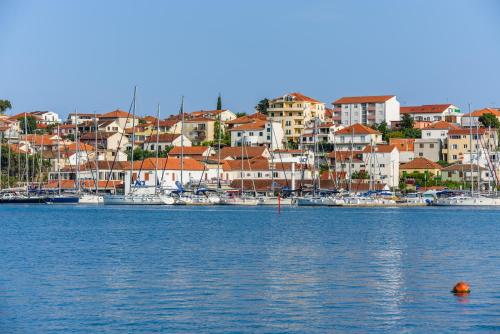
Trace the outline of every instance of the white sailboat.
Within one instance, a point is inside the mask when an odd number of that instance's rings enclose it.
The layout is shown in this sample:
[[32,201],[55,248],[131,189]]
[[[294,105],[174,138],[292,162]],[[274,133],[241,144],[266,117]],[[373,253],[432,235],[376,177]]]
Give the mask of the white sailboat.
[[[103,204],[105,198],[101,195],[99,195],[99,176],[98,153],[98,124],[96,114],[94,111],[94,117],[95,139],[95,146],[94,150],[95,158],[95,174],[94,183],[95,193],[84,193],[80,195],[79,200],[79,204]],[[75,122],[78,129],[78,124],[76,120]]]

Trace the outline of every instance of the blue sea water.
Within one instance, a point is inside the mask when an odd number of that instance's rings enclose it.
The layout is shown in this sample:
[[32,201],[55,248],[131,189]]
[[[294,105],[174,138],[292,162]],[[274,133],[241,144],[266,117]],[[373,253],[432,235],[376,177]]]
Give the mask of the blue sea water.
[[[285,208],[278,214],[276,208],[190,207],[4,206],[0,206],[0,333],[347,333],[487,333],[500,331],[500,210],[460,208]],[[471,283],[472,293],[467,297],[457,297],[449,291],[460,279]]]

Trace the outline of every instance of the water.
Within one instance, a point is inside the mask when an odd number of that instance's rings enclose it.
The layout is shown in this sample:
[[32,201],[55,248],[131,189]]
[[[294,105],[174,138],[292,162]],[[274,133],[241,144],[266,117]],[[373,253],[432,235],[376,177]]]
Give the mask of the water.
[[[378,209],[370,208],[285,208],[279,216],[274,208],[98,207],[40,205],[36,206],[0,206],[0,333],[218,333],[227,332],[250,333],[305,333],[346,332],[367,333],[500,332],[500,214],[500,209],[424,208]],[[467,298],[456,297],[449,291],[459,279],[471,282],[472,292]]]

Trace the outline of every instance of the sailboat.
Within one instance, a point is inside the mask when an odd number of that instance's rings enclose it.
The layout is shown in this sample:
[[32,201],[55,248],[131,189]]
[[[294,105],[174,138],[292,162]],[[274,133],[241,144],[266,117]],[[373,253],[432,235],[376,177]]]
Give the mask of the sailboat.
[[[130,176],[130,193],[123,195],[107,195],[103,197],[103,203],[106,205],[160,205],[165,204],[158,194],[156,190],[154,194],[141,192],[142,188],[139,187],[140,182],[139,180],[134,180],[133,174],[134,168],[134,151],[135,141],[136,97],[137,87],[134,87],[134,91],[132,108],[133,112],[132,117],[132,134],[131,153]],[[135,181],[135,185],[131,183]]]
[[[99,175],[98,154],[98,124],[96,114],[94,111],[94,117],[95,139],[94,151],[95,159],[95,169],[94,188],[94,193],[89,193],[85,192],[79,196],[79,204],[102,204],[104,200],[103,196],[99,194],[99,179],[100,179]],[[76,120],[76,126],[78,129],[78,124]]]

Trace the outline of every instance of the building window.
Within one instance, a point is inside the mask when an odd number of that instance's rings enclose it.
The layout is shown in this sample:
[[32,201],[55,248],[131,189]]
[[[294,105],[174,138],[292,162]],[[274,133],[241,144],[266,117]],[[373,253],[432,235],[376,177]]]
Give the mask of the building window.
[[259,132],[259,136],[263,136],[263,132]]
[[456,149],[454,150],[458,149],[458,145],[456,144],[452,144],[452,149]]
[[424,144],[420,143],[422,144],[419,144],[420,149],[421,148],[424,148]]
[[455,160],[457,160],[457,155],[452,155],[452,159]]
[[241,137],[241,132],[238,132],[237,135],[239,137]]
[[434,144],[432,142],[429,147],[432,148],[434,148]]
[[254,133],[253,132],[249,132],[249,136],[254,136]]

